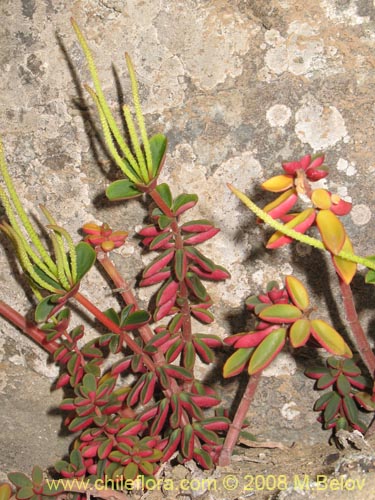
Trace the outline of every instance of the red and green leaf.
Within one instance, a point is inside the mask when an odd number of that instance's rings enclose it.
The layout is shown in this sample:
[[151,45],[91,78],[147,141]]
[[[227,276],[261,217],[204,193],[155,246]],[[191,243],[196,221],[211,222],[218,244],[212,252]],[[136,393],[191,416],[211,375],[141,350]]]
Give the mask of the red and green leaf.
[[285,343],[286,337],[286,328],[279,328],[279,329],[272,331],[261,343],[255,350],[250,360],[248,368],[248,373],[251,375],[256,373],[262,370],[267,367],[282,349]]

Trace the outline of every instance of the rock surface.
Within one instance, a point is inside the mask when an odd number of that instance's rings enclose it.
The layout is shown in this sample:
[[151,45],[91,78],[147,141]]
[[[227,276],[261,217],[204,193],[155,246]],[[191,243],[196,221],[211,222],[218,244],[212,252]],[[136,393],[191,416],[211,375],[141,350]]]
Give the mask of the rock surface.
[[[242,312],[245,298],[263,289],[267,282],[293,272],[301,278],[306,260],[308,284],[318,306],[329,310],[324,315],[345,332],[345,319],[335,291],[335,276],[327,273],[328,261],[301,245],[276,252],[264,251],[264,231],[226,188],[227,181],[250,194],[260,204],[264,203],[259,184],[276,172],[281,162],[324,150],[331,173],[324,185],[355,204],[346,224],[359,255],[374,254],[371,239],[374,227],[375,201],[371,185],[375,170],[375,74],[374,70],[375,10],[373,0],[251,0],[175,0],[80,0],[1,0],[0,5],[0,132],[12,176],[27,210],[38,218],[37,205],[46,204],[57,220],[79,240],[79,227],[90,220],[110,221],[113,226],[133,233],[145,216],[138,202],[112,206],[103,199],[104,188],[118,175],[97,139],[98,119],[82,85],[90,80],[85,62],[70,25],[71,15],[77,20],[92,48],[106,95],[115,110],[121,100],[128,101],[130,87],[122,54],[130,53],[137,71],[143,108],[150,133],[165,132],[169,141],[168,159],[161,179],[169,182],[175,192],[197,192],[201,201],[194,215],[210,219],[223,230],[209,246],[212,258],[230,270],[233,279],[210,289],[218,321],[207,330],[220,335],[245,329],[248,316]],[[57,458],[65,445],[59,435],[61,420],[47,410],[60,399],[50,399],[49,385],[58,372],[38,348],[8,324],[0,319],[0,411],[2,456],[0,476],[13,469],[28,470],[36,461],[45,468]],[[311,392],[312,383],[303,376],[306,360],[287,353],[266,374],[250,415],[255,433],[269,439],[314,443],[324,442],[328,437],[321,431],[311,407],[316,395]],[[3,235],[0,254],[1,298],[25,314],[31,308],[30,295],[25,297],[22,290],[24,283]],[[132,279],[143,266],[136,239],[130,239],[128,247],[113,256],[127,278]],[[84,280],[84,291],[104,309],[113,303],[113,297],[98,272]],[[361,316],[369,329],[373,323],[373,294],[365,290],[362,275],[353,284]],[[229,402],[237,392],[237,383],[231,382],[224,391]],[[141,291],[140,298],[145,301],[149,295]]]

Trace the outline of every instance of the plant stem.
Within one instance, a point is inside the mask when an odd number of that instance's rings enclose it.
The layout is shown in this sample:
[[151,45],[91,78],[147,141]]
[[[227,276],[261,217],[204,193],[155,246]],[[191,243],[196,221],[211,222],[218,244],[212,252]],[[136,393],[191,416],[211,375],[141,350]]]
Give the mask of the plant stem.
[[150,371],[155,372],[155,365],[151,359],[144,353],[142,349],[123,329],[113,322],[101,311],[85,297],[78,291],[74,296],[76,300],[90,312],[99,321],[111,331],[116,334],[120,335],[124,340],[130,349],[132,349],[135,354],[141,355],[145,364]]
[[54,341],[47,342],[46,338],[46,334],[34,325],[33,324],[29,324],[25,318],[10,306],[4,302],[0,300],[0,314],[21,330],[32,339],[48,352],[52,354],[56,351],[59,346],[59,344]]
[[252,401],[260,379],[261,371],[250,376],[248,383],[228,432],[225,439],[218,461],[218,466],[226,466],[230,464],[230,459],[234,448],[238,440],[238,437],[240,433],[250,405]]
[[164,201],[156,189],[151,189],[148,193],[153,200],[164,214],[169,217],[173,217],[174,215],[171,209],[170,208]]
[[367,338],[359,321],[352,292],[350,285],[346,284],[339,276],[338,278],[347,320],[351,328],[356,344],[356,346],[361,355],[362,359],[369,371],[372,378],[374,377],[375,369],[375,356],[370,346]]

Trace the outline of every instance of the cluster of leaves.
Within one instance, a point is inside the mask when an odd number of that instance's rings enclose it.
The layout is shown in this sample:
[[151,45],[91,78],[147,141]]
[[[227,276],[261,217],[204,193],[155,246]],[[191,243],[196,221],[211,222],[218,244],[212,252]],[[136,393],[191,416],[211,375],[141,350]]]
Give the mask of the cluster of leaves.
[[375,409],[375,405],[371,398],[371,388],[368,380],[361,374],[361,370],[352,359],[339,359],[331,357],[326,360],[326,366],[321,366],[310,369],[306,371],[306,375],[311,378],[317,380],[316,385],[316,390],[323,390],[331,388],[331,392],[327,392],[320,397],[314,405],[314,409],[321,412],[319,419],[325,429],[332,429],[336,431],[343,429],[356,429],[363,433],[366,431],[366,425],[360,420],[358,406],[372,413]]
[[[124,200],[145,195],[152,207],[149,223],[139,233],[144,248],[156,255],[143,272],[140,286],[158,285],[153,311],[141,310],[130,290],[121,293],[124,303],[120,311],[114,308],[102,311],[80,292],[80,282],[95,262],[101,265],[113,282],[128,287],[108,256],[109,252],[125,244],[129,233],[123,230],[115,231],[107,224],[88,223],[83,226],[84,241],[75,246],[67,232],[58,226],[47,211],[43,210],[49,220],[55,259],[43,246],[15,193],[4,162],[1,168],[15,209],[10,208],[7,195],[1,191],[10,224],[4,223],[1,228],[14,242],[36,295],[35,326],[23,330],[51,352],[61,371],[55,387],[64,389],[66,396],[59,408],[67,414],[64,423],[71,433],[78,433],[68,459],[58,461],[54,468],[62,478],[117,479],[134,479],[138,476],[152,477],[163,462],[175,456],[180,463],[193,459],[204,468],[212,467],[220,453],[229,423],[225,410],[218,408],[222,400],[214,390],[195,378],[196,359],[210,365],[215,359],[214,349],[223,346],[219,336],[192,332],[192,317],[205,325],[215,319],[210,309],[212,302],[204,282],[225,280],[230,274],[203,254],[197,247],[216,235],[219,230],[208,220],[181,221],[181,217],[199,201],[196,195],[183,193],[174,198],[167,184],[158,184],[158,177],[164,163],[167,141],[161,133],[148,139],[139,103],[137,86],[130,58],[126,58],[132,85],[136,116],[141,139],[137,134],[129,108],[124,105],[124,114],[131,142],[130,148],[121,135],[104,97],[90,51],[77,25],[73,24],[88,61],[95,89],[88,89],[98,109],[107,146],[114,160],[128,178],[111,183],[106,193],[110,200]],[[8,476],[17,489],[17,498],[26,499],[45,494],[39,468],[34,468],[31,480],[17,473]],[[86,342],[84,325],[72,326],[72,302],[77,302],[96,318],[105,332]],[[103,362],[110,354],[114,359],[109,369]],[[42,260],[34,255],[33,245],[42,255]],[[11,308],[4,309],[12,320]],[[132,374],[132,382],[122,378]],[[68,244],[68,251],[63,247],[63,239]],[[23,228],[15,218],[19,215]]]
[[237,350],[229,357],[224,366],[224,377],[231,377],[243,371],[246,367],[250,376],[266,368],[282,349],[288,340],[293,348],[305,346],[309,340],[313,340],[330,353],[349,358],[353,355],[351,350],[341,335],[323,319],[310,319],[310,314],[315,310],[310,307],[310,301],[308,293],[302,282],[293,276],[286,276],[285,285],[281,290],[276,282],[269,283],[266,292],[247,299],[246,304],[248,309],[252,311],[256,317],[256,324],[255,329],[249,332],[239,333],[226,338],[224,342]]
[[[126,177],[112,183],[105,191],[109,200],[118,201],[144,196],[150,206],[149,222],[139,232],[143,247],[156,255],[143,271],[139,286],[144,287],[156,285],[154,308],[140,309],[132,291],[107,255],[127,242],[128,231],[113,231],[109,225],[90,222],[83,226],[85,240],[74,246],[71,236],[57,224],[46,209],[42,209],[49,223],[53,254],[43,245],[22,207],[1,155],[0,167],[8,193],[0,188],[0,197],[10,221],[1,223],[0,228],[13,242],[36,297],[35,326],[22,322],[9,305],[2,305],[1,312],[52,354],[61,371],[55,387],[64,388],[66,395],[59,408],[67,413],[64,423],[72,433],[77,433],[69,458],[57,462],[55,470],[62,478],[114,479],[134,479],[138,476],[152,477],[163,462],[175,457],[181,463],[194,459],[202,468],[210,468],[235,446],[251,397],[241,401],[232,426],[217,391],[196,379],[196,360],[209,365],[215,361],[215,349],[222,348],[222,340],[216,335],[193,332],[193,318],[206,326],[213,321],[212,302],[205,283],[229,279],[228,271],[208,258],[197,246],[213,238],[220,231],[207,219],[185,220],[185,214],[197,204],[197,195],[184,193],[173,198],[169,185],[157,182],[166,158],[167,140],[161,133],[148,138],[139,101],[137,82],[130,58],[126,57],[132,88],[136,124],[127,104],[123,108],[130,144],[122,136],[104,96],[90,50],[74,20],[73,26],[86,57],[94,85],[93,89],[87,87],[97,107],[108,151]],[[293,349],[309,344],[317,345],[337,357],[328,359],[327,366],[308,371],[308,376],[317,379],[317,389],[333,389],[318,400],[315,406],[325,427],[365,429],[358,416],[358,406],[373,411],[371,391],[353,360],[351,349],[339,332],[323,319],[311,317],[313,311],[306,287],[295,276],[286,276],[283,289],[271,281],[265,293],[251,296],[245,303],[255,316],[255,329],[227,337],[223,342],[236,350],[224,364],[224,377],[232,377],[247,369],[251,380],[272,362],[288,342]],[[325,249],[329,251],[339,278],[348,286],[356,271],[356,262],[342,256],[353,252],[352,244],[339,217],[350,212],[351,204],[322,188],[312,189],[310,185],[328,174],[322,154],[313,158],[308,155],[298,161],[283,164],[284,173],[267,180],[261,187],[280,195],[263,209],[265,216],[283,223],[267,244],[267,248],[276,248],[291,242],[295,233],[302,234],[316,224]],[[103,311],[80,293],[80,283],[96,261],[119,290],[124,302],[120,310],[113,308]],[[19,473],[9,474],[19,500],[39,500],[61,493],[46,490],[41,471],[35,466],[31,479]],[[84,325],[70,326],[74,300],[91,313],[105,332],[86,342]],[[311,205],[300,212],[290,212],[299,200]],[[0,485],[0,494],[8,500],[9,487]],[[375,266],[367,275],[368,282],[375,282]],[[103,361],[110,355],[115,357],[109,369]]]
[[[342,223],[338,217],[346,215],[350,212],[352,205],[338,196],[323,188],[312,189],[311,184],[324,178],[328,175],[328,170],[323,164],[325,155],[318,155],[314,157],[307,155],[298,161],[288,162],[282,165],[284,173],[270,178],[262,184],[262,188],[273,193],[282,193],[274,200],[263,208],[264,212],[268,213],[272,218],[280,220],[285,223],[285,227],[304,234],[311,226],[316,225],[326,248],[332,255],[333,263],[338,274],[346,283],[350,283],[356,271],[356,264],[336,256],[342,251],[353,252],[353,247]],[[278,248],[293,241],[293,239],[278,230],[268,240],[266,247],[271,249]],[[300,212],[290,212],[298,201],[304,201],[310,205]]]

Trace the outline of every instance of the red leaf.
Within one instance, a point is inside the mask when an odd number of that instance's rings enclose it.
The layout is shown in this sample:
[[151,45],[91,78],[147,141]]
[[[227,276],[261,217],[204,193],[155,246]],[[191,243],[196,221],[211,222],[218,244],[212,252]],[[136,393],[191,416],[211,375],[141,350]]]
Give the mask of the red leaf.
[[166,267],[173,258],[175,253],[173,248],[170,248],[163,252],[159,257],[155,259],[144,269],[143,274],[143,278],[147,278],[162,270],[162,269]]
[[210,221],[203,219],[201,220],[196,220],[185,223],[180,226],[180,229],[185,232],[197,233],[201,232],[205,232],[215,228],[214,227],[213,225]]
[[167,279],[171,276],[171,269],[167,268],[165,268],[165,269],[147,278],[141,280],[139,284],[141,286],[148,286],[156,284],[166,280]]
[[191,245],[193,245],[201,243],[210,239],[216,235],[216,234],[221,230],[217,228],[213,228],[209,230],[204,232],[195,234],[184,239],[184,244]]

